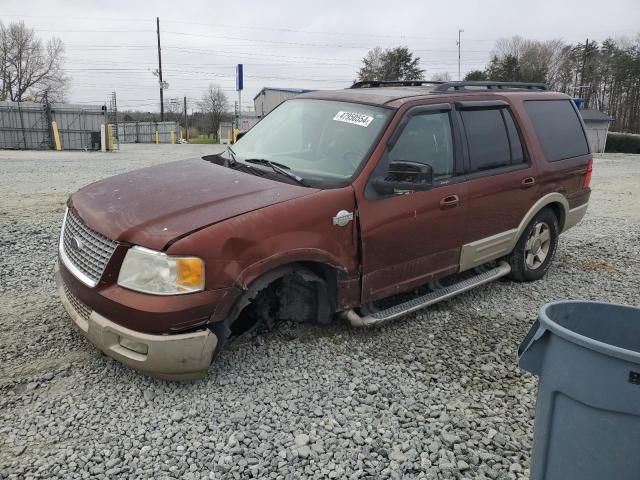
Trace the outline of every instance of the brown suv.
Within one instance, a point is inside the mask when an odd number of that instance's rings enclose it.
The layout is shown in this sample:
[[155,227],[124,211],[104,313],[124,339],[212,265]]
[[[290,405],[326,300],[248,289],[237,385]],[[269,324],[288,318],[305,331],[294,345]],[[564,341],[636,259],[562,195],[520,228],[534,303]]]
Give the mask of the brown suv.
[[81,332],[104,353],[126,364],[164,378],[192,378],[203,374],[227,339],[259,321],[269,324],[279,318],[325,324],[339,312],[355,326],[369,325],[394,318],[508,274],[517,281],[537,280],[545,274],[554,256],[559,234],[576,224],[587,211],[592,160],[580,116],[571,99],[537,84],[474,82],[361,82],[346,90],[307,93],[283,103],[222,154],[143,169],[90,184],[70,197],[62,228],[56,277],[62,302]]

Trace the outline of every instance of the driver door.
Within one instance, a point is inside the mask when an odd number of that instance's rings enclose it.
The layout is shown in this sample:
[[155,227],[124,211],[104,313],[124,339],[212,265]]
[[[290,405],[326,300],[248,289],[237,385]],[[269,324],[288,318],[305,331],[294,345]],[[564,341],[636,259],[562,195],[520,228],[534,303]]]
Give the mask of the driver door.
[[[466,205],[465,184],[457,180],[462,172],[461,143],[453,121],[450,104],[413,107],[408,111],[391,138],[385,153],[368,183],[364,198],[359,204],[359,209],[363,259],[362,300],[365,303],[411,289],[432,279],[456,272],[459,267],[460,252],[464,234],[464,218]],[[421,190],[402,189],[390,192],[376,187],[375,179],[388,176],[390,167],[394,170],[405,164],[410,170],[418,164],[425,164],[431,167],[432,175],[431,185]]]

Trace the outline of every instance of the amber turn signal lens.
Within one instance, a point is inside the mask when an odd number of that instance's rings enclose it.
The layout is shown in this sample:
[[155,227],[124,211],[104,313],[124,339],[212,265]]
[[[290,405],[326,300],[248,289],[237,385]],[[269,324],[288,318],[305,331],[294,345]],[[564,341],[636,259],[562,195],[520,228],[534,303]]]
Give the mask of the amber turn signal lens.
[[188,257],[186,258],[180,258],[176,259],[177,273],[176,283],[181,286],[202,289],[204,286],[204,264],[201,259],[193,257]]

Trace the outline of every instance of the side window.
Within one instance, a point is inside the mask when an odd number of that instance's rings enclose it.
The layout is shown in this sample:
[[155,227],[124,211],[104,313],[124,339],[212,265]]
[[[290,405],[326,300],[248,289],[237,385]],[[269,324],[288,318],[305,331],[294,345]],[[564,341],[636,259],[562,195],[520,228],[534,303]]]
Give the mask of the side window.
[[461,114],[467,138],[469,152],[471,172],[475,172],[511,165],[511,152],[507,132],[500,109],[484,109],[482,110],[463,110]]
[[531,120],[546,157],[547,161],[556,161],[588,154],[589,150],[585,134],[576,110],[573,105],[571,100],[532,100],[524,102],[525,108]]
[[432,167],[434,180],[441,180],[452,176],[454,171],[454,155],[450,116],[448,112],[435,112],[412,116],[389,153],[389,161],[396,161],[403,160],[427,164]]
[[513,119],[510,112],[507,108],[495,108],[491,109],[477,109],[461,110],[461,115],[468,143],[471,172],[476,172],[513,165],[521,164],[525,162],[522,145]]

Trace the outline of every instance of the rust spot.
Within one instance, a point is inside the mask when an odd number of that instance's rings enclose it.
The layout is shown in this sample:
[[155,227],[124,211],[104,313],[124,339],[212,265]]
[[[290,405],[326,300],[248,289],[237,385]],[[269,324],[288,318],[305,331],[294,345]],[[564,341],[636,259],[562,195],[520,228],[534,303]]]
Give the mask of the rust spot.
[[605,270],[613,270],[612,266],[605,262],[598,262],[586,261],[588,262],[583,262],[583,267],[588,270],[598,271]]

